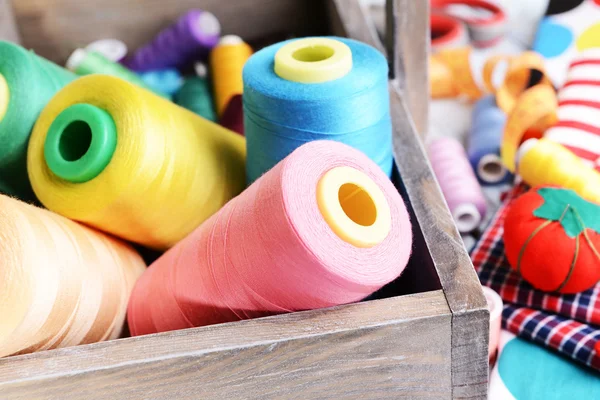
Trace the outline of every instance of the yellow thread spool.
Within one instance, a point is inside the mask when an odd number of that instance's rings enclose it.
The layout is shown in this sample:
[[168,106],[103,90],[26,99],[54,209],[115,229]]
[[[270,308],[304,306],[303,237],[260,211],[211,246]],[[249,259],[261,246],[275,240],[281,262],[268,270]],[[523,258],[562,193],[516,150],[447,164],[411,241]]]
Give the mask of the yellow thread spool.
[[293,41],[281,47],[276,53],[274,59],[274,70],[277,75],[286,80],[302,83],[320,83],[337,79],[343,77],[352,70],[352,53],[349,47],[345,44],[337,40],[326,38],[307,38]]
[[10,92],[8,84],[4,76],[0,73],[0,122],[5,115],[8,108],[9,103],[10,99]]
[[543,138],[538,140],[530,139],[523,143],[517,154],[518,166],[518,172],[526,183],[532,186],[554,185],[573,190],[585,199],[600,204],[600,173],[585,164],[574,154],[563,146],[548,139]]
[[28,154],[28,171],[33,188],[40,201],[50,210],[126,239],[156,249],[167,249],[184,237],[245,188],[245,139],[235,133],[202,118],[151,93],[115,77],[100,75],[90,75],[74,81],[58,93],[42,112],[31,136]]
[[343,240],[357,247],[365,248],[374,246],[382,242],[390,232],[391,226],[391,214],[389,205],[382,191],[371,178],[359,170],[349,167],[336,167],[324,174],[317,186],[317,202],[322,216],[334,232]]
[[216,107],[218,115],[221,116],[231,98],[236,95],[242,94],[243,90],[242,72],[245,62],[249,59],[253,52],[251,47],[240,38],[234,35],[227,35],[222,38],[215,48],[211,51],[210,60]]

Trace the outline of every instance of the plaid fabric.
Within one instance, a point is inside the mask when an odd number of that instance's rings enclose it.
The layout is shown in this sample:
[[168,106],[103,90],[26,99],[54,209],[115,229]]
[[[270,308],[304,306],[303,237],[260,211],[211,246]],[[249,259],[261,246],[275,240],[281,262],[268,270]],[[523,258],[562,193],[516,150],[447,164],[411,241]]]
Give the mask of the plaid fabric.
[[[585,292],[573,295],[563,295],[543,292],[535,289],[521,278],[519,274],[511,268],[504,254],[504,244],[502,239],[504,222],[510,202],[528,189],[520,184],[509,192],[504,202],[472,252],[471,257],[482,284],[490,287],[498,293],[506,304],[503,315],[503,326],[508,330],[519,336],[533,340],[592,367],[600,370],[600,342],[600,284]],[[593,349],[598,346],[598,353]]]

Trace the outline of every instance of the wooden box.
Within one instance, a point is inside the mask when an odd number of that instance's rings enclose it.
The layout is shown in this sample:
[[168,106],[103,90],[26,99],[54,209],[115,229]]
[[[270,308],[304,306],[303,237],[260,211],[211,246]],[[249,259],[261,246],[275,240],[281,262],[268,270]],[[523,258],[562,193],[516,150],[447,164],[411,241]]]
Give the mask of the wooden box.
[[73,49],[100,38],[117,37],[133,48],[194,6],[211,11],[221,20],[224,33],[238,34],[255,46],[295,35],[335,34],[351,37],[375,46],[388,55],[391,67],[390,88],[397,173],[394,179],[409,206],[414,229],[414,251],[404,275],[365,302],[331,308],[68,348],[0,360],[0,399],[305,399],[486,398],[488,371],[488,335],[489,313],[476,275],[428,163],[418,133],[426,130],[428,95],[427,70],[429,24],[427,0],[388,0],[385,41],[381,39],[357,0],[105,0],[0,0],[0,38],[18,41],[46,57],[62,64]]

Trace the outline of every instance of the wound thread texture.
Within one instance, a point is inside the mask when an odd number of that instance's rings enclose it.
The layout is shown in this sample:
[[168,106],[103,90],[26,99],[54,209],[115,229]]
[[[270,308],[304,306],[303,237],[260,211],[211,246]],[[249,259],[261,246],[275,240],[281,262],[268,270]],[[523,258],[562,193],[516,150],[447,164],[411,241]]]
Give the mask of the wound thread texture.
[[144,261],[130,246],[116,239],[45,210],[37,208],[6,196],[0,195],[0,283],[0,312],[2,319],[0,326],[0,356],[30,352],[89,343],[118,338],[122,330],[129,296],[135,282],[145,269]]
[[[361,300],[399,276],[408,261],[412,243],[410,220],[402,198],[382,170],[359,151],[341,143],[329,141],[316,141],[301,146],[188,236],[151,265],[134,289],[128,309],[128,316],[132,334],[138,335],[239,320],[287,312],[332,306]],[[345,213],[336,217],[322,214],[318,202],[317,188],[323,175],[338,167],[351,167],[381,191],[384,201],[378,203],[374,193],[350,183],[358,181],[352,173],[344,174],[336,187],[327,187],[335,195],[324,199],[332,204],[337,201]],[[333,231],[330,224],[368,231],[384,217],[387,208],[390,228],[382,240],[370,247],[358,247],[344,240]],[[369,197],[378,210],[367,219],[358,219],[368,215]]]
[[0,105],[5,104],[5,109],[4,113],[0,111],[0,192],[8,194],[29,202],[35,199],[27,174],[27,146],[32,129],[40,113],[54,94],[68,83],[75,79],[75,75],[53,63],[15,44],[0,40],[0,76],[6,84],[6,90],[0,90]]
[[[241,136],[202,118],[164,99],[117,78],[103,75],[93,75],[78,79],[58,93],[43,111],[34,129],[30,143],[28,159],[28,170],[33,187],[40,201],[50,210],[123,238],[156,249],[167,249],[183,238],[244,189],[245,142]],[[87,177],[85,182],[75,183],[57,177],[48,167],[44,152],[48,132],[58,116],[75,104],[88,104],[106,113],[114,122],[117,137],[114,152],[105,168],[96,176]],[[89,133],[94,121],[90,120],[88,126],[62,137],[66,144],[77,144],[78,137]],[[92,153],[96,133],[92,129],[92,144],[80,159],[71,162],[85,162]]]

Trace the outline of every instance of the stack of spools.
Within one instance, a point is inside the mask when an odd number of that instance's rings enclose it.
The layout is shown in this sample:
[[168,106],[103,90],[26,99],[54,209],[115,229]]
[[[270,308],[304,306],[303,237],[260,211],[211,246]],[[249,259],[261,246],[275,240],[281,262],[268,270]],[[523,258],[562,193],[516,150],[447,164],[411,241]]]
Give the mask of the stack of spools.
[[[360,301],[400,275],[409,259],[412,243],[411,223],[403,201],[389,178],[392,172],[391,125],[387,87],[387,61],[375,48],[342,38],[311,38],[275,44],[252,56],[252,49],[237,36],[220,36],[220,26],[213,14],[194,9],[129,56],[126,44],[114,39],[102,39],[74,52],[67,64],[79,77],[15,45],[0,42],[0,183],[0,191],[27,201],[38,200],[48,211],[0,194],[0,356],[114,339],[123,331],[126,311],[133,335],[152,333]],[[140,255],[126,242],[164,253],[147,270]],[[244,122],[249,142],[242,136]],[[247,180],[254,183],[245,191]]]

